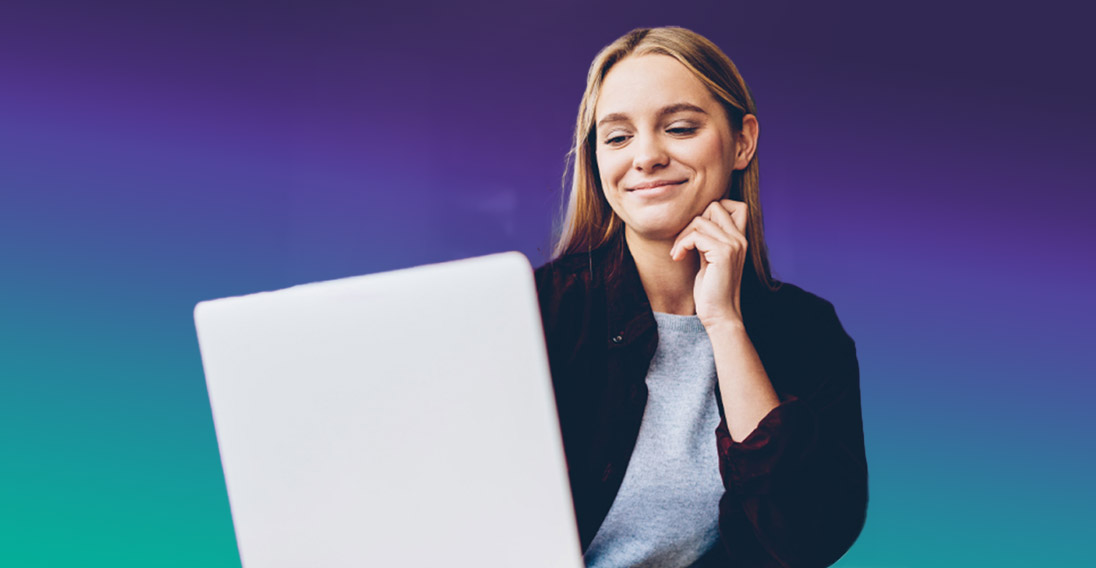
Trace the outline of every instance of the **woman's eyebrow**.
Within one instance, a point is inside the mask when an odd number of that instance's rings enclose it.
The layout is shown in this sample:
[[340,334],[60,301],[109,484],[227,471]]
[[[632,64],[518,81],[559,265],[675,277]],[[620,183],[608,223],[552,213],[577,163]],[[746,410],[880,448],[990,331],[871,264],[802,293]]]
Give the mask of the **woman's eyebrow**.
[[[678,103],[666,106],[659,110],[658,115],[663,116],[680,112],[694,112],[702,114],[707,114],[705,110],[691,103]],[[611,113],[602,118],[597,124],[598,127],[606,123],[612,122],[625,121],[629,120],[629,115],[622,113]]]

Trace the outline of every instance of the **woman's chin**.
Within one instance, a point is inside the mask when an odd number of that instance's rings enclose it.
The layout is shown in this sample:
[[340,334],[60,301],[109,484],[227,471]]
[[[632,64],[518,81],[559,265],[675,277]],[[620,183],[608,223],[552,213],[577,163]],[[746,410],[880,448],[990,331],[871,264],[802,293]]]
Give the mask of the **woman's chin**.
[[637,240],[649,242],[667,242],[671,244],[676,240],[678,236],[686,227],[688,223],[666,222],[635,222],[630,225],[626,225],[626,231],[629,235],[629,239],[633,242]]

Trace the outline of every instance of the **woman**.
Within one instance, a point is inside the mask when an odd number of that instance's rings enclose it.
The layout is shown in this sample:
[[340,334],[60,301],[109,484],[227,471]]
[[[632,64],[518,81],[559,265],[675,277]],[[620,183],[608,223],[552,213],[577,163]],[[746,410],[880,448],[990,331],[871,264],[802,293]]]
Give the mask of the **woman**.
[[775,282],[769,273],[758,193],[758,123],[753,101],[735,66],[714,44],[689,30],[672,27],[634,30],[603,49],[593,61],[578,116],[573,149],[573,181],[555,259],[535,271],[581,541],[587,566],[829,566],[848,550],[860,532],[866,513],[867,479],[855,348],[829,303],[794,286]]

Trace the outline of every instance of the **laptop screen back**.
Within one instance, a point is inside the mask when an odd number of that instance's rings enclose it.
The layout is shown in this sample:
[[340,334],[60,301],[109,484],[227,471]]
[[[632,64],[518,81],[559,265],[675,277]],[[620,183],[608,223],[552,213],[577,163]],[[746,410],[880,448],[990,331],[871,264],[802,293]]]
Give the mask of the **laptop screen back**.
[[520,253],[502,254],[199,303],[195,319],[239,549],[244,566],[255,568],[278,566],[582,566],[531,267]]

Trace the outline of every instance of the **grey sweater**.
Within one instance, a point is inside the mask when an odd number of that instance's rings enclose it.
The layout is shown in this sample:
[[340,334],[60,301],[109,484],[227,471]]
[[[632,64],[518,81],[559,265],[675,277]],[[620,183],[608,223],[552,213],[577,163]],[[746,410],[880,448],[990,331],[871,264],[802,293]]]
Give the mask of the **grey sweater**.
[[718,502],[724,491],[718,467],[715,430],[719,423],[715,392],[716,373],[711,344],[698,316],[682,316],[655,312],[659,342],[646,377],[649,394],[637,440],[620,489],[605,520],[590,545],[584,558],[589,568],[634,567],[687,567],[697,560],[718,541]]

